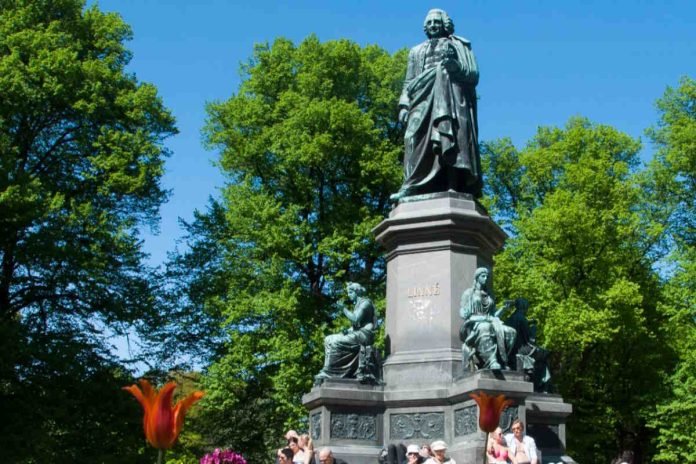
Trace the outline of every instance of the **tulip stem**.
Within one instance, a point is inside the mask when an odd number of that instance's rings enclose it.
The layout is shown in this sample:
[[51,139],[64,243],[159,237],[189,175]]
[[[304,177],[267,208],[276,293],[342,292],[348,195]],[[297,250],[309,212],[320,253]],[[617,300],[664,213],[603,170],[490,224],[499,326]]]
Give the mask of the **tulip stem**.
[[164,459],[165,451],[164,449],[159,449],[158,451],[158,455],[157,464],[162,464],[164,463]]
[[486,432],[485,437],[484,445],[483,450],[483,464],[486,464],[487,462],[488,440],[489,442],[489,432]]

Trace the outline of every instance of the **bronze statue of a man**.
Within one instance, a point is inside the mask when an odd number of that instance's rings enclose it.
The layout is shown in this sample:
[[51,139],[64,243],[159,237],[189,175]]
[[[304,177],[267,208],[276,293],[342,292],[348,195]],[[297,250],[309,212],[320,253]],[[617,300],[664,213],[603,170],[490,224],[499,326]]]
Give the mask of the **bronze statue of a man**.
[[341,378],[354,378],[364,383],[379,383],[381,378],[381,365],[379,353],[373,346],[377,327],[377,316],[373,303],[365,294],[365,288],[357,283],[351,282],[346,285],[348,302],[355,304],[352,311],[342,304],[338,304],[342,312],[351,321],[351,327],[341,333],[326,336],[324,341],[325,347],[325,358],[324,367],[315,377],[315,383],[320,384],[324,379]]
[[478,137],[476,98],[475,88],[479,79],[478,69],[469,41],[454,34],[454,24],[445,11],[434,9],[429,11],[424,23],[424,30],[429,39],[410,50],[406,77],[399,103],[399,121],[405,125],[404,181],[398,193],[391,196],[394,201],[407,196],[451,190],[471,194],[477,198],[481,196],[482,182]]

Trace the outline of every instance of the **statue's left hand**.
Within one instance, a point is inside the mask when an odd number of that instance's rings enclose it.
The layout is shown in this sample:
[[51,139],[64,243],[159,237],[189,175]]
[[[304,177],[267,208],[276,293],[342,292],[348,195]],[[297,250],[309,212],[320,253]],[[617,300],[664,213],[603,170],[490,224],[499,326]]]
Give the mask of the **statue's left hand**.
[[450,73],[454,73],[458,71],[459,69],[459,64],[456,60],[448,58],[442,62],[445,69]]

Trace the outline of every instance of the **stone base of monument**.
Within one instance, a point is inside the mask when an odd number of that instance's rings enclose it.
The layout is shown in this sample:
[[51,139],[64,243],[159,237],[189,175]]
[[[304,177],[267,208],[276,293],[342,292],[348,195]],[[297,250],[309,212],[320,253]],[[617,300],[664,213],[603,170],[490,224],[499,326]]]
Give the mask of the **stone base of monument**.
[[573,407],[556,395],[534,393],[532,383],[525,381],[521,372],[484,370],[473,373],[463,371],[459,329],[462,323],[459,310],[462,291],[471,286],[476,268],[483,266],[492,267],[494,253],[503,246],[506,234],[488,215],[484,208],[470,195],[450,192],[404,198],[373,231],[386,250],[387,272],[384,384],[380,386],[363,385],[355,380],[327,380],[304,396],[303,403],[309,411],[310,432],[318,449],[327,445],[339,457],[351,464],[375,464],[381,450],[391,444],[422,444],[444,439],[449,445],[448,454],[460,464],[481,463],[486,436],[478,430],[477,405],[468,395],[475,391],[505,395],[515,402],[502,417],[501,426],[507,429],[515,418],[522,419],[541,448],[545,462],[573,462],[563,459],[566,437],[566,419]]
[[490,371],[484,370],[462,376],[445,385],[427,388],[393,385],[373,386],[363,385],[353,380],[329,380],[314,388],[303,397],[303,403],[309,411],[309,427],[316,449],[329,446],[336,456],[352,464],[375,464],[381,450],[391,444],[422,444],[443,438],[449,445],[448,454],[460,464],[481,463],[485,442],[485,434],[478,429],[477,404],[469,397],[469,393],[482,391],[492,395],[503,394],[515,403],[504,412],[500,426],[507,430],[514,419],[519,418],[527,424],[529,434],[535,438],[544,458],[544,462],[574,462],[569,458],[563,459],[566,438],[565,421],[573,408],[558,395],[534,393],[530,382],[524,381],[521,373],[509,371]]

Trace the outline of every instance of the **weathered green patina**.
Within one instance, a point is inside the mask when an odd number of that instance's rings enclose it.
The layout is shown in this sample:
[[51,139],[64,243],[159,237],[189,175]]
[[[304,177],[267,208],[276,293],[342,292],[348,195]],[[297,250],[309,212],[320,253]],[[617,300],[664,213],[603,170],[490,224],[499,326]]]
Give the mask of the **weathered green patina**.
[[352,327],[345,330],[341,333],[328,335],[324,340],[325,348],[325,359],[324,366],[319,374],[315,376],[315,383],[320,384],[324,379],[339,378],[354,378],[364,383],[379,383],[381,378],[381,364],[378,352],[373,346],[377,324],[376,312],[372,301],[365,296],[365,288],[360,284],[352,282],[346,286],[349,303],[355,303],[352,311],[340,303],[343,314],[351,321]]
[[511,360],[511,367],[524,372],[529,380],[533,382],[535,391],[546,392],[552,392],[551,375],[548,366],[548,359],[549,351],[537,345],[536,339],[537,327],[536,321],[527,319],[529,303],[525,298],[518,298],[512,301],[507,301],[506,306],[514,306],[514,312],[505,321],[506,325],[516,330],[517,336]]
[[412,48],[409,54],[407,72],[399,104],[400,108],[399,119],[405,126],[404,181],[399,191],[391,196],[394,201],[407,196],[451,190],[471,194],[478,198],[481,194],[482,182],[478,141],[478,131],[475,87],[479,79],[478,67],[469,40],[454,35],[454,23],[443,10],[434,9],[429,11],[424,23],[424,27],[428,40]]
[[495,302],[488,285],[490,272],[485,266],[476,270],[472,286],[463,292],[460,305],[460,315],[464,321],[460,329],[460,337],[463,343],[462,348],[464,369],[488,369],[497,370],[510,368],[510,357],[515,346],[516,330],[503,324],[499,317],[505,309],[496,310]]

